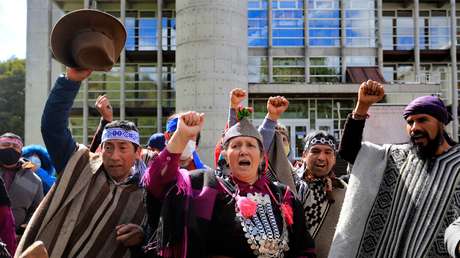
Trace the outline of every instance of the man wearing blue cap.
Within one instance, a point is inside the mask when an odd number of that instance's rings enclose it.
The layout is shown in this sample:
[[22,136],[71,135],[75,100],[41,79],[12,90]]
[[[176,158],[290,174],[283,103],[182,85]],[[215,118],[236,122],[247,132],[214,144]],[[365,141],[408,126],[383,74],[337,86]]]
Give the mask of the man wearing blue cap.
[[460,214],[460,204],[458,200],[460,193],[460,147],[446,133],[445,128],[452,118],[443,103],[438,97],[432,96],[419,97],[408,104],[404,111],[403,116],[406,121],[406,131],[410,137],[410,144],[386,144],[382,146],[367,142],[361,142],[366,118],[369,107],[383,98],[384,94],[383,86],[374,81],[368,81],[359,86],[358,101],[353,113],[347,117],[339,152],[342,158],[353,164],[350,180],[329,256],[330,257],[445,257],[456,254],[458,242],[444,244],[444,231]]
[[140,225],[144,218],[143,189],[140,184],[141,174],[132,169],[135,162],[140,156],[139,132],[134,123],[127,121],[114,121],[106,125],[102,134],[102,152],[93,154],[86,146],[76,143],[67,127],[71,108],[80,86],[80,82],[88,77],[93,70],[68,68],[66,75],[58,78],[45,106],[41,124],[43,138],[56,169],[58,179],[35,212],[19,244],[16,255],[18,257],[37,240],[43,241],[50,257],[138,257],[144,234]]
[[146,147],[151,150],[159,152],[164,149],[165,145],[165,138],[163,133],[154,133],[149,139],[148,143]]
[[158,155],[160,151],[162,151],[166,145],[166,141],[165,137],[163,133],[155,133],[150,136],[148,143],[142,151],[142,159],[144,163],[144,164],[148,165],[150,161]]
[[[209,168],[207,165],[203,164],[196,150],[199,145],[200,137],[200,133],[198,133],[196,137],[188,142],[180,157],[180,167],[186,169],[190,171],[197,169],[202,169]],[[170,139],[173,134],[177,129],[179,114],[175,114],[170,116],[167,122],[165,134],[166,142]]]

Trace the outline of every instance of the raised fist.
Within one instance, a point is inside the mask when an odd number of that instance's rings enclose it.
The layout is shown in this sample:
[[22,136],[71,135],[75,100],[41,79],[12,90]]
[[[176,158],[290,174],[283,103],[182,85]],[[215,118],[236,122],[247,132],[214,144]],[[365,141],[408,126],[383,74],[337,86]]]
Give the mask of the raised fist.
[[289,105],[289,102],[285,97],[281,96],[276,96],[274,97],[270,97],[267,102],[267,115],[269,119],[276,122],[287,109]]
[[247,92],[243,89],[239,88],[234,88],[230,93],[230,107],[234,109],[238,109],[241,103],[247,96]]
[[97,110],[102,117],[105,121],[112,122],[113,118],[113,110],[108,97],[104,95],[102,95],[98,97],[95,103],[95,106]]
[[178,125],[177,131],[174,133],[180,135],[182,139],[183,138],[194,139],[201,130],[203,126],[204,122],[204,114],[202,113],[198,113],[194,111],[188,111],[188,112],[180,114],[179,116]]
[[382,85],[375,81],[369,80],[366,82],[364,82],[360,85],[358,93],[358,100],[357,105],[354,111],[357,114],[362,115],[366,115],[368,110],[370,106],[379,101],[383,99],[384,95],[384,89]]

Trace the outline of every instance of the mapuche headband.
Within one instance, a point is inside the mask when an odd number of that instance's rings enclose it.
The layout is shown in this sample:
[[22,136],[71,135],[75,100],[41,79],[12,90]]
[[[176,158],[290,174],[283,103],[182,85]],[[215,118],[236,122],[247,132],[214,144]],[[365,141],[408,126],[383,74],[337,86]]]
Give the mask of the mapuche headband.
[[321,135],[314,137],[310,140],[310,141],[306,143],[304,150],[307,150],[311,148],[312,146],[320,144],[324,145],[328,145],[335,151],[337,150],[336,147],[335,141],[329,137],[319,136]]
[[104,129],[102,136],[102,140],[101,142],[103,143],[109,140],[122,140],[129,141],[135,144],[140,145],[139,137],[139,133],[133,130],[125,130],[121,128],[107,128],[109,129]]
[[9,143],[17,145],[21,148],[23,147],[23,143],[19,139],[8,137],[0,137],[0,143]]

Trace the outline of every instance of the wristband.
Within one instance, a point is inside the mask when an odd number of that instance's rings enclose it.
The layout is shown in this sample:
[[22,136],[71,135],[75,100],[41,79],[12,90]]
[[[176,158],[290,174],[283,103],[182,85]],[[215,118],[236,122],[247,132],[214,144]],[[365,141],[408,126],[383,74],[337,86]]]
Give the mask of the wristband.
[[354,112],[352,114],[352,118],[355,120],[365,120],[369,118],[370,117],[369,114],[361,115]]

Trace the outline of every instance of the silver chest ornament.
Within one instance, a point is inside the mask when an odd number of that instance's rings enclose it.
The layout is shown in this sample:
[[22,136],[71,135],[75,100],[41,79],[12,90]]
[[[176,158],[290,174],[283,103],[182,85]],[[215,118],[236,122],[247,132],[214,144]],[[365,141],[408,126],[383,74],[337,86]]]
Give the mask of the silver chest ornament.
[[282,220],[283,222],[282,234],[278,227],[272,208],[270,196],[266,194],[255,193],[253,194],[249,193],[246,197],[257,203],[256,213],[251,218],[245,218],[237,208],[236,212],[236,216],[240,221],[248,243],[256,256],[260,258],[277,257],[284,257],[284,253],[289,250],[288,241],[288,232],[284,216]]

